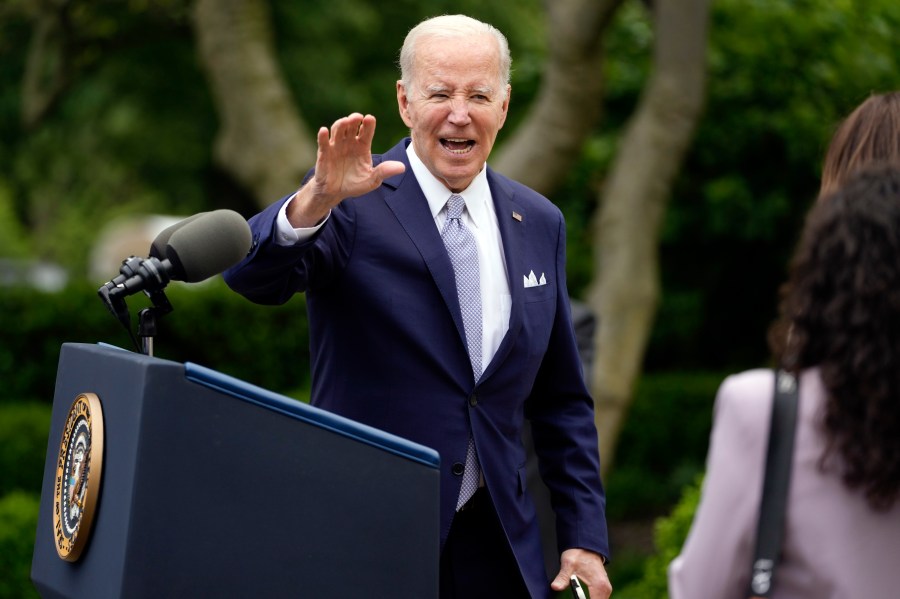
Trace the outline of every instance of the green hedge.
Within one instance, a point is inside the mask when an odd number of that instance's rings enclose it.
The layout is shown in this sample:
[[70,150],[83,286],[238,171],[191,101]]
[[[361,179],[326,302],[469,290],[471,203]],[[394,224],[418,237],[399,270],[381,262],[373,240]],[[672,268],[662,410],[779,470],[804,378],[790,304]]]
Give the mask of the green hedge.
[[643,519],[664,514],[678,501],[683,489],[704,469],[712,418],[712,410],[716,391],[727,374],[719,372],[665,372],[643,374],[637,385],[634,400],[623,425],[617,447],[615,464],[606,481],[608,500],[608,519],[613,520]]
[[46,452],[48,444],[48,434],[52,410],[48,404],[35,402],[23,403],[15,402],[0,405],[0,473],[0,497],[14,491],[22,491],[40,493]]
[[616,599],[668,599],[667,566],[678,555],[690,529],[699,500],[702,486],[702,474],[683,490],[681,499],[669,515],[656,521],[654,539],[657,552],[648,558],[644,565],[642,578],[615,592]]
[[[305,386],[309,379],[308,333],[304,298],[300,294],[283,306],[273,307],[253,304],[230,290],[218,278],[200,285],[172,284],[165,293],[175,310],[158,320],[158,330],[155,339],[155,352],[158,357],[201,364],[275,391],[283,392]],[[60,347],[63,342],[105,342],[132,350],[134,346],[125,329],[106,308],[97,295],[95,286],[80,283],[72,285],[63,292],[50,294],[21,288],[0,289],[0,330],[4,339],[0,351],[0,378],[4,383],[3,399],[23,399],[52,400]],[[151,306],[148,298],[140,294],[127,298],[132,320],[132,330],[136,331],[139,310]]]
[[0,497],[0,599],[27,599],[39,597],[30,580],[30,572],[38,517],[39,501],[38,495],[21,492],[16,492]]

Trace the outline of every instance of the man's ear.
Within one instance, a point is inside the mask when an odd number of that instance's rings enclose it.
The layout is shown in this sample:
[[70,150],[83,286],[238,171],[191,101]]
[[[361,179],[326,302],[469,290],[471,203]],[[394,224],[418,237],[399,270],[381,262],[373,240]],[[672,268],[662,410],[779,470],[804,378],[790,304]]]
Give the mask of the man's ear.
[[412,128],[412,121],[409,112],[409,99],[407,93],[406,87],[402,81],[403,80],[398,80],[396,84],[398,108],[401,118],[406,126]]
[[501,129],[502,128],[508,114],[508,110],[511,97],[511,85],[507,84],[505,97],[502,103],[501,112],[502,110],[502,117],[500,125]]

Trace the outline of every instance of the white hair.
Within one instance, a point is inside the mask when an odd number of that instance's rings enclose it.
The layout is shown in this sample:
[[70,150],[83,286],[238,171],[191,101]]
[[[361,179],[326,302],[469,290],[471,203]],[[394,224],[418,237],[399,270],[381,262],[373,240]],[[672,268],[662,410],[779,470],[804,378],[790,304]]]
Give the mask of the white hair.
[[437,16],[421,22],[410,30],[405,39],[400,52],[399,62],[402,84],[409,90],[415,70],[415,55],[417,43],[424,38],[463,38],[489,34],[495,39],[499,51],[500,61],[498,66],[501,80],[506,85],[510,84],[511,57],[507,39],[501,31],[491,25],[464,15],[459,14]]

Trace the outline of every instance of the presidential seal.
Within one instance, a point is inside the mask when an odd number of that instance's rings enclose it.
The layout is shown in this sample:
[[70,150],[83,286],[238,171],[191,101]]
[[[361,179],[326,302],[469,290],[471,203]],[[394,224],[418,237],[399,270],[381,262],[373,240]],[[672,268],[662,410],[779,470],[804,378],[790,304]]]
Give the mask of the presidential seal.
[[92,393],[83,393],[76,397],[69,411],[63,431],[58,454],[54,492],[53,530],[57,553],[63,560],[74,562],[79,558],[88,540],[97,502],[102,471],[104,437],[102,408],[98,396]]

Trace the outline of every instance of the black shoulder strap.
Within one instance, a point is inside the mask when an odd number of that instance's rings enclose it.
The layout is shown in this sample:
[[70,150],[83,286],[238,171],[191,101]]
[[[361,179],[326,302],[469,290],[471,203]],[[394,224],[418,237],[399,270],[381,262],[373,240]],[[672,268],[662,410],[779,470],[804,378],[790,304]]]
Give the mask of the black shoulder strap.
[[798,381],[793,375],[778,369],[775,373],[775,389],[766,461],[766,466],[757,531],[756,546],[752,567],[749,593],[751,597],[769,597],[773,582],[774,570],[781,548],[787,496],[791,474],[791,469],[798,403]]

